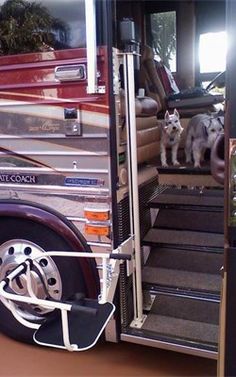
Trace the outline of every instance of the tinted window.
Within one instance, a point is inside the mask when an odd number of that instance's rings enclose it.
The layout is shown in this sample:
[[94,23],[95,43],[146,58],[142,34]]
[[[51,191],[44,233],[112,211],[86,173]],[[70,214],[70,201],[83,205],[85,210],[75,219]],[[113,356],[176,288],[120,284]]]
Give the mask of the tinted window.
[[176,71],[176,11],[169,11],[167,12],[152,13],[150,16],[150,22],[152,38],[152,45],[154,52],[155,58],[162,61],[172,72]]
[[84,47],[86,46],[85,16],[85,0],[68,0],[64,1],[60,0],[0,0],[0,54],[4,55],[24,53],[65,49]]

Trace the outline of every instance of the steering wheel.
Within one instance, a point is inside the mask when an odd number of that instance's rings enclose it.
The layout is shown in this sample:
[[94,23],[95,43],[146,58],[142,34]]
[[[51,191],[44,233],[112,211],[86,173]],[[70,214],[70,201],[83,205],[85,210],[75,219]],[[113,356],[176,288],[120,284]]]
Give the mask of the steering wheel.
[[216,87],[224,87],[225,85],[225,71],[222,72],[216,75],[213,79],[208,85],[206,88],[207,91],[209,91]]

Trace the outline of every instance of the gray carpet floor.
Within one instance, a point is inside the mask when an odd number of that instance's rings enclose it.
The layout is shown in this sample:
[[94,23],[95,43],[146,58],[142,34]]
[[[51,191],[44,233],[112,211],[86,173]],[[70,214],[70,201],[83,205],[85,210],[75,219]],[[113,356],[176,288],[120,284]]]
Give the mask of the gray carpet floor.
[[181,319],[153,314],[149,314],[142,328],[143,330],[154,331],[157,333],[176,338],[182,338],[182,339],[194,341],[202,343],[217,344],[218,338],[218,326],[213,324],[206,323]]
[[220,292],[221,284],[221,280],[222,280],[220,275],[193,272],[177,270],[168,268],[169,269],[145,266],[142,272],[142,280],[144,283],[148,283],[162,286],[171,287],[190,290],[197,291],[209,292],[217,294]]
[[198,232],[182,230],[177,230],[159,229],[151,228],[148,232],[144,238],[143,243],[150,243],[167,244],[186,245],[206,247],[219,247],[224,248],[224,236],[221,234],[214,233]]
[[154,227],[159,228],[173,229],[178,230],[182,229],[189,230],[218,233],[223,233],[223,227],[224,217],[223,212],[196,211],[173,209],[160,209],[154,224]]

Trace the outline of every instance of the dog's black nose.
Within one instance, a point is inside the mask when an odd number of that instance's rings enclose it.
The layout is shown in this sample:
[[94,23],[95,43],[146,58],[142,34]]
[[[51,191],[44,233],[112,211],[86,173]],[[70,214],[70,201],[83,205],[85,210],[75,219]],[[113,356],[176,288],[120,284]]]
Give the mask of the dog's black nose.
[[173,130],[177,130],[175,129],[178,127],[174,126],[172,128]]

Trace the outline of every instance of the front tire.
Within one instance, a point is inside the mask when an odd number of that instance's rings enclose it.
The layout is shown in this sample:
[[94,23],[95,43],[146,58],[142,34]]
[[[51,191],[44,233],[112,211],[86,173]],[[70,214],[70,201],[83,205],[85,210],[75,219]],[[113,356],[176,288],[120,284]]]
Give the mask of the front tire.
[[[0,218],[0,276],[2,280],[19,262],[30,257],[34,250],[42,252],[42,265],[41,269],[44,280],[50,292],[50,296],[54,296],[55,299],[64,300],[68,299],[77,293],[86,293],[85,283],[78,258],[57,257],[44,259],[43,256],[48,251],[68,251],[72,249],[65,239],[49,228],[43,225],[30,220],[11,218]],[[33,335],[35,331],[26,327],[19,323],[7,308],[0,302],[0,331],[10,337],[23,342],[33,343]],[[30,306],[21,308],[19,303],[19,313],[28,320],[34,323],[41,323],[50,313],[46,312],[38,307]],[[39,280],[35,282],[36,287],[42,296],[42,291]],[[43,261],[49,261],[46,268]]]

